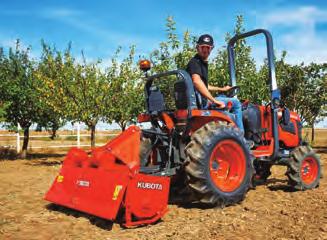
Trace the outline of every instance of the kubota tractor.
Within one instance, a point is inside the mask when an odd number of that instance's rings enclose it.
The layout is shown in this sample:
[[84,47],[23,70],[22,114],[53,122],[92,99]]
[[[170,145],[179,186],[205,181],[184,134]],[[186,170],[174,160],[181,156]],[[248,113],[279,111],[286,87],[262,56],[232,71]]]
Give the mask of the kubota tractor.
[[[114,221],[119,217],[125,226],[132,226],[153,223],[160,219],[167,210],[167,206],[169,193],[182,196],[184,201],[199,202],[212,206],[225,206],[240,202],[253,185],[268,179],[272,165],[287,165],[286,174],[292,187],[298,190],[312,189],[319,185],[321,167],[319,159],[312,149],[303,141],[301,135],[302,125],[298,115],[288,110],[282,103],[275,76],[273,45],[272,38],[268,30],[259,29],[235,36],[229,41],[228,49],[230,77],[232,88],[227,95],[234,97],[241,90],[236,84],[234,53],[234,45],[240,39],[259,34],[265,35],[267,47],[271,101],[264,106],[253,103],[243,103],[243,120],[245,128],[245,135],[238,129],[231,115],[212,106],[201,110],[190,75],[183,70],[178,70],[147,76],[145,86],[146,112],[138,116],[139,123],[148,122],[152,125],[149,129],[141,129],[136,126],[132,126],[104,146],[94,149],[89,153],[77,148],[71,149],[64,160],[61,170],[45,197],[48,201]],[[140,61],[141,68],[146,72],[150,67],[148,61]]]

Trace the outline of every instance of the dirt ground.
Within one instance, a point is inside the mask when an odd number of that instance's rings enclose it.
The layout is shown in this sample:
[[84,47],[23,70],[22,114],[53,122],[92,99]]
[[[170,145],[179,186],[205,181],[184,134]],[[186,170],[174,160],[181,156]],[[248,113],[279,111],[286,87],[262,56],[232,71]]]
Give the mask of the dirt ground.
[[[327,239],[327,129],[316,131],[315,145],[321,158],[323,173],[324,177],[321,181],[319,188],[303,192],[291,192],[284,175],[286,168],[282,167],[273,167],[273,173],[266,184],[248,192],[244,201],[240,204],[222,209],[204,209],[197,206],[189,207],[174,205],[169,205],[169,211],[158,224],[132,229],[124,229],[120,225],[69,209],[55,206],[42,199],[52,183],[59,170],[64,156],[67,150],[63,149],[56,149],[34,152],[29,160],[0,160],[0,239],[56,239],[60,240],[71,239],[164,239],[257,239]],[[310,135],[309,131],[305,130],[303,136]]]
[[[158,224],[131,229],[124,229],[119,224],[110,222],[71,210],[63,208],[57,209],[52,205],[43,200],[44,195],[58,172],[63,155],[53,156],[38,154],[31,160],[0,161],[0,239],[140,239],[233,239],[327,239],[327,177],[323,178],[319,188],[303,192],[291,192],[287,186],[284,175],[285,169],[281,167],[273,167],[273,174],[266,185],[260,186],[248,192],[246,198],[241,204],[221,209],[203,209],[195,207],[189,208],[169,204],[169,211]],[[322,163],[327,167],[327,149],[320,149]],[[327,176],[326,167],[323,167],[323,174]]]

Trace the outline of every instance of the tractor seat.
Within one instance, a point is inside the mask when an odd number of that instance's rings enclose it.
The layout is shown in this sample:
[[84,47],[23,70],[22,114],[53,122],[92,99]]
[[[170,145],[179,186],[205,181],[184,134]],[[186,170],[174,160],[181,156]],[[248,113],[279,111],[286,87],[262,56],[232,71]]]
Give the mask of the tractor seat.
[[165,106],[164,97],[160,90],[157,86],[153,86],[149,89],[148,102],[148,108],[150,113],[154,113],[155,112],[157,113],[162,111],[165,110]]

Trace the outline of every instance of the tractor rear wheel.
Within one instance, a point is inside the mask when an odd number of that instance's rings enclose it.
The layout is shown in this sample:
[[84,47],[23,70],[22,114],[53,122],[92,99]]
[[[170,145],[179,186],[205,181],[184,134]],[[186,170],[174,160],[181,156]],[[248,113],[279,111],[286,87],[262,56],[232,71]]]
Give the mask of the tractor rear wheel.
[[185,170],[188,177],[188,187],[193,190],[194,196],[200,202],[221,207],[237,203],[243,200],[248,190],[251,186],[251,182],[254,170],[253,171],[252,158],[250,152],[242,133],[236,128],[228,125],[224,122],[211,122],[198,129],[191,137],[191,141],[186,147],[185,151],[187,156]]
[[152,152],[152,148],[153,146],[150,138],[142,137],[140,143],[140,149],[139,153],[140,163],[141,167],[143,167],[147,165],[149,161],[149,157],[151,156]]
[[156,143],[151,140],[151,138],[144,137],[142,136],[141,138],[139,155],[140,163],[140,167],[148,167],[149,172],[150,171],[159,171],[159,169],[164,165],[164,161],[169,158],[168,157],[166,150],[157,145]]
[[289,180],[289,184],[296,190],[303,190],[312,189],[318,187],[321,175],[321,166],[319,158],[315,153],[311,147],[307,146],[298,146],[292,153],[292,157],[288,164],[288,169],[286,173]]

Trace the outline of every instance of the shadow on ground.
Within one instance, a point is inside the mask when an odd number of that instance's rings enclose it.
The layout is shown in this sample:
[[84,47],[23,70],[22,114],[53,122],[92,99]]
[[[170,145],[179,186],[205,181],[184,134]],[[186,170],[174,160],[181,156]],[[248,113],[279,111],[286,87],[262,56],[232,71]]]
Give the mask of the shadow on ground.
[[2,147],[0,147],[0,160],[14,160],[18,157],[17,156],[16,150],[8,148]]
[[25,165],[34,166],[52,166],[61,165],[63,161],[64,160],[35,160],[37,161],[26,162]]
[[113,224],[113,222],[105,219],[101,218],[85,213],[72,209],[61,206],[51,203],[45,206],[49,211],[53,211],[62,213],[68,216],[70,216],[76,218],[80,218],[80,217],[88,219],[91,224],[96,226],[102,229],[107,230],[112,230]]
[[[294,189],[289,185],[288,184],[288,180],[275,178],[269,178],[267,181],[261,184],[257,184],[257,186],[262,185],[266,186],[269,190],[274,191],[295,192],[294,191]],[[255,192],[255,189],[254,190]]]
[[[170,193],[169,202],[169,204],[176,205],[183,208],[188,209],[194,208],[205,209],[209,209],[214,207],[218,207],[222,208],[226,206],[214,206],[210,204],[203,203],[195,201],[190,194],[185,194],[179,195],[179,191],[175,191],[177,192]],[[294,192],[293,188],[287,184],[288,180],[279,179],[275,178],[270,178],[265,182],[260,184],[256,184],[256,186],[264,186],[271,191],[279,191],[290,192]],[[256,191],[255,186],[254,188],[249,190]]]
[[56,158],[63,157],[67,154],[65,153],[31,153],[33,154],[28,154],[27,158],[29,161],[29,159],[33,160],[31,159],[36,159],[45,160],[49,158]]
[[327,154],[327,147],[325,146],[318,146],[320,147],[316,147],[314,148],[317,153],[322,154]]
[[26,159],[24,159],[20,158],[17,154],[16,150],[7,148],[0,147],[0,160],[41,160],[46,160],[49,158],[61,158],[65,156],[67,154],[65,153],[28,153]]
[[283,184],[278,184],[276,185],[268,186],[268,189],[272,191],[278,191],[291,192],[295,192],[294,188],[291,187],[291,186]]
[[[179,207],[186,209],[201,209],[203,210],[218,207],[213,205],[199,202],[191,202],[189,201],[171,198],[169,200],[169,204],[178,206]],[[220,206],[221,208],[224,206]]]

